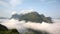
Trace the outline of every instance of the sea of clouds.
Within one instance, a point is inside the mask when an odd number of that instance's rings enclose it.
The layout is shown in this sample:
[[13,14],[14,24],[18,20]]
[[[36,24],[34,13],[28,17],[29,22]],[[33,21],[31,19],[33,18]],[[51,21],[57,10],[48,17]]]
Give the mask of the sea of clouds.
[[[53,19],[54,24],[53,22],[52,24],[50,23],[42,22],[42,23],[30,22],[31,21],[26,22],[25,20],[19,21],[15,19],[11,18],[13,19],[0,19],[0,22],[3,22],[1,23],[0,24],[4,25],[5,26],[9,29],[17,29],[19,33],[22,33],[23,34],[29,30],[27,29],[32,29],[38,31],[45,31],[50,33],[51,34],[60,34],[60,19]],[[28,11],[26,12],[22,11],[21,14],[24,14],[29,13],[30,11],[29,9],[29,12]],[[15,12],[13,12],[12,15],[17,13]],[[31,11],[32,11],[32,10],[31,9]],[[25,13],[23,13],[23,12],[24,12]]]
[[[2,19],[4,20],[0,20],[0,22],[3,22],[1,23],[0,24],[1,24],[5,26],[9,29],[17,29],[18,31],[19,32],[23,34],[27,31],[27,27],[28,28],[41,31],[46,31],[50,33],[51,34],[60,34],[60,20],[58,19],[53,19],[54,24],[53,22],[53,24],[42,22],[43,23],[30,22],[31,21],[25,22],[24,20],[20,21],[13,19]],[[7,6],[10,7],[9,4],[11,4],[12,8],[17,7],[15,6],[22,3],[18,2],[21,0],[11,0],[7,3],[10,3],[8,4],[5,2],[1,1],[0,3],[4,5],[5,6],[9,5]],[[24,14],[31,12],[33,10],[30,11],[29,9],[27,12],[23,12],[26,10],[22,10],[24,11],[20,12],[20,14],[23,13]],[[11,13],[13,14],[17,13],[15,12]],[[28,12],[28,11],[29,11],[30,12]]]
[[6,20],[1,23],[0,24],[4,25],[9,29],[17,29],[19,31],[17,32],[23,33],[27,32],[27,28],[32,29],[38,31],[45,31],[50,33],[51,34],[60,34],[60,22],[59,24],[60,20],[56,19],[52,20],[55,22],[52,24],[44,22],[41,23],[31,22],[30,21],[26,22],[24,20],[20,21],[13,19],[9,19],[11,20]]

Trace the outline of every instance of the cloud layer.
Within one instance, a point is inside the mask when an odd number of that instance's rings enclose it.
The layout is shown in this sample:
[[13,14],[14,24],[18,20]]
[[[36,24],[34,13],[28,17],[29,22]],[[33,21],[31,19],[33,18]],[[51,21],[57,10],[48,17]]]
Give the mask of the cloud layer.
[[12,7],[16,7],[18,5],[22,3],[22,0],[10,0],[10,2],[8,3],[10,3]]
[[23,0],[2,0],[1,2],[0,0],[0,5],[3,4],[7,6],[10,5],[11,7],[15,7],[23,2],[21,1]]
[[[45,23],[46,22],[41,23],[31,22],[25,22],[24,20],[20,21],[13,19],[9,20],[7,20],[6,22],[6,20],[1,23],[3,25],[4,25],[9,29],[16,29],[20,32],[23,33],[27,31],[27,27],[28,28],[38,31],[45,31],[50,33],[51,34],[60,34],[60,23],[57,23],[58,21],[59,20],[54,20],[54,23],[53,24]],[[60,22],[60,19],[59,21]],[[55,23],[55,22],[56,22],[56,23]]]

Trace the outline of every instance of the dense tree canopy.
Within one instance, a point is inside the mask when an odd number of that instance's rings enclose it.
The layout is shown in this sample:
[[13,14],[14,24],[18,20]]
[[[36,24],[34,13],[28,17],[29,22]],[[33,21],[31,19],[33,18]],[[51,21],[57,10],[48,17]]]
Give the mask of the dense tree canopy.
[[28,13],[23,15],[22,14],[20,15],[16,14],[12,15],[11,19],[12,18],[20,20],[18,21],[22,20],[29,21],[42,23],[43,21],[48,23],[52,23],[52,18],[50,17],[46,17],[42,14],[38,14],[37,12],[30,12],[32,13]]
[[12,30],[7,29],[7,27],[3,25],[0,24],[0,34],[19,34],[19,32],[15,29],[10,29]]

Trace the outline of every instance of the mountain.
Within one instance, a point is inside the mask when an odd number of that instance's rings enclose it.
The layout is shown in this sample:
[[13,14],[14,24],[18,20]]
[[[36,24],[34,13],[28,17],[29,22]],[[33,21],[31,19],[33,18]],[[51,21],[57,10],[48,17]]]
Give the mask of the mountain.
[[19,19],[20,20],[30,21],[35,22],[42,22],[41,19],[40,15],[36,12],[32,12],[21,16]]
[[50,17],[46,17],[42,14],[38,14],[37,12],[32,12],[28,13],[23,15],[24,14],[16,14],[12,15],[11,19],[12,18],[17,19],[20,21],[21,20],[25,20],[26,22],[29,21],[35,22],[42,23],[43,21],[48,23],[52,23],[52,18]]
[[4,17],[0,17],[0,19],[9,19],[5,17]]
[[17,14],[13,14],[11,18],[12,20],[12,18],[17,19],[19,18],[19,15]]
[[9,29],[5,26],[0,24],[0,34],[19,34],[19,32],[15,29],[10,29],[12,30]]
[[6,26],[5,28],[5,26],[0,24],[0,31],[8,30]]
[[13,14],[12,17],[9,19],[13,19],[12,18],[15,19],[19,20],[19,19],[22,15],[23,14],[18,15],[20,14]]

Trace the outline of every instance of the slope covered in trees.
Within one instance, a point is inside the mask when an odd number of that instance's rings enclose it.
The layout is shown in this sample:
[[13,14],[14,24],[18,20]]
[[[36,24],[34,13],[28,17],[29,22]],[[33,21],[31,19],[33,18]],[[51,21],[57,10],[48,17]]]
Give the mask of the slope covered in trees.
[[11,29],[11,30],[6,27],[5,26],[0,24],[0,34],[19,34],[19,32],[15,29]]
[[48,23],[52,23],[52,18],[50,17],[46,17],[42,14],[38,14],[37,12],[31,12],[23,15],[21,14],[16,14],[12,15],[11,19],[12,18],[17,19],[20,21],[21,20],[25,20],[26,22],[29,21],[42,23],[43,21]]

